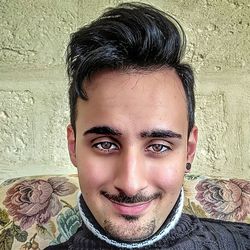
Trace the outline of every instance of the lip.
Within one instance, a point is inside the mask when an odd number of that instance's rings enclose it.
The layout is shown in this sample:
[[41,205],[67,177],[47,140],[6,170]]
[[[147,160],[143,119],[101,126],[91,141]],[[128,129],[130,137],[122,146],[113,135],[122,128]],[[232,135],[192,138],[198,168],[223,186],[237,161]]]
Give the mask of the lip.
[[112,204],[114,208],[119,214],[124,215],[137,216],[142,214],[151,204],[152,200],[144,203],[129,204],[123,203],[117,203],[113,201],[111,201]]

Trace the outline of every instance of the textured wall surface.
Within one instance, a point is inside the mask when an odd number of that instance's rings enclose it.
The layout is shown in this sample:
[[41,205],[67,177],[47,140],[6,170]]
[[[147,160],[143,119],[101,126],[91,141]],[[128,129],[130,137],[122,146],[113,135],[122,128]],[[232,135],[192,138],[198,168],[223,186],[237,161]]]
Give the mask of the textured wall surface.
[[[99,15],[105,7],[116,5],[124,1],[112,0],[73,0],[69,1],[51,0],[28,0],[24,1],[10,0],[0,0],[0,130],[0,180],[10,177],[29,175],[57,173],[71,173],[76,171],[69,161],[66,142],[66,126],[69,121],[67,98],[67,79],[65,74],[64,53],[70,33]],[[215,176],[250,178],[250,67],[250,2],[246,0],[188,0],[152,0],[143,2],[152,4],[172,14],[181,22],[188,36],[188,44],[186,60],[192,64],[196,71],[197,116],[197,124],[199,128],[199,142],[197,156],[193,166],[193,174],[209,174]]]

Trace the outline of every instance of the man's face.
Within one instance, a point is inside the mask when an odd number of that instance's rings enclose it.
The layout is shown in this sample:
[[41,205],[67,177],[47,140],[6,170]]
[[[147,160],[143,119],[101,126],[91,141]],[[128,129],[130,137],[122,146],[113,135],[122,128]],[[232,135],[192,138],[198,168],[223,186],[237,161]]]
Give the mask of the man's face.
[[78,99],[77,105],[76,138],[70,125],[68,129],[68,141],[71,160],[78,170],[80,185],[85,202],[99,224],[113,236],[119,239],[132,241],[141,240],[150,236],[158,230],[169,214],[178,198],[182,185],[187,162],[192,162],[194,156],[197,138],[197,130],[195,126],[188,139],[188,121],[187,107],[185,95],[181,82],[174,70],[164,69],[156,71],[132,71],[128,72],[116,71],[104,71],[93,76],[90,81],[85,82],[86,90],[90,100],[86,101]]

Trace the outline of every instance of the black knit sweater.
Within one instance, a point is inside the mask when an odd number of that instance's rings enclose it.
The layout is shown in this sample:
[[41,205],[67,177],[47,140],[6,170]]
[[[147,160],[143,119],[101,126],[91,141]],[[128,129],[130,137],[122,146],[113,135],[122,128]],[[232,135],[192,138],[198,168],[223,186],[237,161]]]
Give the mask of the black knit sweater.
[[[169,234],[157,242],[150,246],[141,248],[142,249],[153,249],[190,250],[196,249],[197,250],[207,249],[214,250],[243,250],[250,249],[250,224],[228,222],[210,219],[201,219],[183,213],[176,227],[170,231]],[[123,249],[112,246],[101,240],[94,235],[83,225],[68,241],[59,245],[47,247],[46,250],[88,250]]]

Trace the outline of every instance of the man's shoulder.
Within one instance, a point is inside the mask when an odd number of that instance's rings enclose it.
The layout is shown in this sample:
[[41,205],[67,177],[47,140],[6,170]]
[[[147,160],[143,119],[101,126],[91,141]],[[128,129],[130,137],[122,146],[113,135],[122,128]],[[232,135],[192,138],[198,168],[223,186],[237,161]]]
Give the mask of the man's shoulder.
[[44,250],[68,250],[70,245],[69,243],[70,241],[70,239],[65,242],[55,245],[51,245],[45,248]]
[[225,245],[230,244],[235,245],[235,248],[232,247],[232,249],[250,249],[250,224],[249,224],[238,222],[225,221],[216,219],[206,218],[199,218],[199,219],[201,226],[202,232],[205,234],[209,234],[210,238],[213,239],[218,242],[224,242]]
[[68,246],[67,241],[65,245],[65,243],[63,243],[56,245],[51,245],[45,248],[44,250],[68,250],[69,248],[69,244]]
[[60,243],[56,245],[51,245],[45,248],[44,250],[66,250],[70,249],[70,247],[72,244],[75,238],[78,234],[82,232],[82,227],[83,226],[79,227],[77,231],[67,240],[64,242]]
[[250,224],[245,223],[241,222],[235,222],[222,220],[209,218],[198,218],[201,223],[202,224],[206,226],[210,226],[215,227],[219,229],[229,229],[237,231],[241,231],[246,229],[249,230],[250,228]]
[[83,224],[78,228],[77,232],[72,235],[69,239],[62,243],[55,245],[51,245],[45,248],[44,250],[65,250],[74,249],[72,250],[83,249],[89,250],[96,249],[100,249],[104,250],[107,249],[111,249],[111,247],[104,242],[99,239],[87,229],[85,225]]

